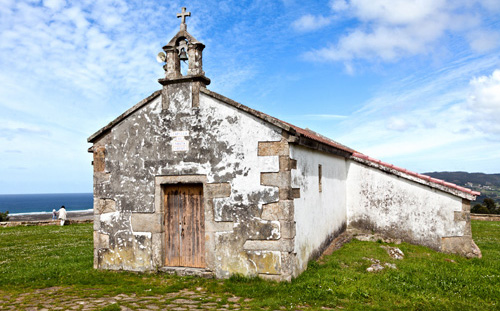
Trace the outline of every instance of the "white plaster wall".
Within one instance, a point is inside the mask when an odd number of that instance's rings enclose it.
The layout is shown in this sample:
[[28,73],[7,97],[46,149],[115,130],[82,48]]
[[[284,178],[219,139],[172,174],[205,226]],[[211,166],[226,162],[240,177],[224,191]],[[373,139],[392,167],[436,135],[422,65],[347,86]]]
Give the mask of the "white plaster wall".
[[[344,158],[324,153],[299,146],[291,145],[290,152],[291,158],[297,160],[297,169],[291,171],[292,187],[300,189],[300,198],[294,200],[295,219],[296,223],[295,251],[297,254],[295,276],[307,268],[307,264],[312,256],[318,255],[318,249],[336,233],[343,229],[346,223],[346,162]],[[318,164],[322,164],[322,192],[319,192]]]
[[[268,198],[252,196],[263,191],[268,193],[277,200],[278,189],[274,187],[262,186],[260,182],[260,172],[279,172],[279,161],[278,156],[258,156],[258,141],[281,141],[281,130],[232,106],[226,104],[204,94],[200,92],[200,108],[202,116],[211,116],[223,121],[218,127],[213,129],[216,133],[212,133],[221,141],[225,141],[233,149],[217,166],[200,173],[207,174],[208,182],[215,182],[219,181],[216,177],[227,175],[227,180],[231,183],[232,195],[228,198],[223,198],[214,200],[220,202],[224,201],[245,204],[255,204],[257,198],[260,209],[262,204],[269,203]],[[197,163],[184,163],[184,165],[200,165]],[[222,221],[218,217],[216,205],[216,221]],[[235,164],[239,172],[235,172]],[[230,123],[229,118],[233,118]],[[234,197],[239,194],[238,198]]]
[[[258,141],[281,141],[281,129],[200,92],[200,108],[193,108],[187,100],[171,100],[167,110],[163,110],[161,97],[156,98],[136,111],[114,127],[110,134],[110,142],[107,146],[106,168],[109,172],[109,181],[100,185],[99,196],[115,200],[118,213],[130,217],[130,213],[148,213],[159,212],[160,206],[154,206],[155,176],[202,175],[207,176],[207,183],[230,183],[232,193],[226,198],[216,198],[206,208],[214,207],[208,214],[214,218],[205,220],[209,222],[215,220],[215,226],[207,227],[205,231],[209,236],[207,247],[207,267],[216,272],[217,277],[226,277],[233,273],[256,274],[256,269],[250,260],[255,260],[256,254],[247,255],[242,248],[247,239],[271,239],[278,240],[280,236],[280,222],[260,219],[263,204],[279,201],[279,187],[261,186],[260,181],[260,172],[279,172],[279,156],[258,157]],[[121,236],[111,240],[111,249],[118,246],[120,239],[129,237],[134,233],[129,223],[112,222],[113,227],[109,231],[110,236]],[[188,135],[183,138],[188,141],[189,150],[176,152],[172,151],[172,132],[188,131]],[[118,269],[133,269],[132,264],[121,264],[108,267]],[[108,260],[114,260],[116,256]]]
[[347,210],[348,226],[364,229],[377,231],[396,238],[401,238],[406,241],[431,247],[439,250],[441,246],[441,237],[452,236],[463,236],[465,229],[465,221],[454,222],[454,211],[462,211],[462,199],[452,195],[373,168],[354,161],[349,161],[347,184]]
[[[231,199],[219,199],[215,201],[230,201],[235,195],[240,194],[237,201],[243,204],[256,204],[248,201],[258,199],[258,204],[269,203],[269,197],[278,198],[278,188],[260,185],[260,172],[277,172],[279,168],[278,156],[266,157],[259,157],[257,151],[258,141],[279,141],[281,137],[281,130],[257,118],[240,111],[200,92],[200,106],[197,111],[183,101],[179,101],[178,105],[170,104],[168,111],[172,119],[166,121],[161,114],[161,97],[146,105],[112,129],[112,144],[107,146],[109,154],[107,161],[120,169],[119,183],[113,186],[114,197],[118,199],[125,196],[137,198],[143,207],[134,206],[133,211],[150,212],[154,211],[154,176],[196,174],[206,175],[209,183],[218,182],[230,182],[233,190]],[[166,138],[174,131],[189,131],[189,136],[185,137],[190,147],[187,152],[170,152],[171,140]],[[126,189],[125,193],[116,193],[118,189]],[[182,114],[182,118],[174,119],[177,114]],[[261,200],[256,194],[261,194]],[[120,200],[117,206],[120,210]]]

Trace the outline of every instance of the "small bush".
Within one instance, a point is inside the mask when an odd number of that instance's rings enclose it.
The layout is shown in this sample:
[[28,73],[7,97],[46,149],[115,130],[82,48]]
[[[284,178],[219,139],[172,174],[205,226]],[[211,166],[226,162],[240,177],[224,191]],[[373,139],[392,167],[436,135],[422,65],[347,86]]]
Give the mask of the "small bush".
[[9,211],[5,211],[7,212],[0,212],[0,221],[8,221],[9,219],[9,215],[8,217]]

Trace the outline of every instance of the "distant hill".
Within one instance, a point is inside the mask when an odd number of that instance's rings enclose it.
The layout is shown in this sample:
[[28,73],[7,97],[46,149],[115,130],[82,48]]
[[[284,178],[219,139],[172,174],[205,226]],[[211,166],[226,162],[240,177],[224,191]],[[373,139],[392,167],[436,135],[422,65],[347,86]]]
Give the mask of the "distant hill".
[[482,193],[476,199],[472,204],[472,205],[483,202],[484,198],[488,197],[494,200],[500,205],[500,174],[471,173],[458,171],[459,172],[434,172],[422,173],[426,175],[439,179],[441,179]]

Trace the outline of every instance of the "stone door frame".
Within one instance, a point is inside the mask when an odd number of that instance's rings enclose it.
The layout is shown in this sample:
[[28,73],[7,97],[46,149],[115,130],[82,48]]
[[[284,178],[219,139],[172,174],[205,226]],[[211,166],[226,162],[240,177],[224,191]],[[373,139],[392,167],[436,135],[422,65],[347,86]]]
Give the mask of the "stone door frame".
[[164,175],[155,177],[155,212],[161,220],[159,236],[156,240],[156,244],[153,248],[153,255],[154,265],[158,268],[163,268],[165,261],[165,220],[164,193],[165,185],[188,184],[203,184],[203,205],[205,216],[205,270],[209,270],[217,274],[216,247],[216,232],[223,232],[232,231],[233,227],[233,222],[216,222],[214,218],[214,208],[213,200],[219,198],[229,197],[231,193],[231,185],[229,182],[225,183],[209,183],[206,175],[173,175],[167,176]]

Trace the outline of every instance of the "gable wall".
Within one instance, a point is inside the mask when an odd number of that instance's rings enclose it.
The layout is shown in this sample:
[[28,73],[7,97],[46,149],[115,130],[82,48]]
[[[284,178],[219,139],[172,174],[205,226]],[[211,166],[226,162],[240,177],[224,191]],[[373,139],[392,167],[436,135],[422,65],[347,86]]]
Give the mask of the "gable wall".
[[[297,161],[297,169],[292,170],[292,187],[300,188],[300,198],[294,199],[294,211],[296,226],[295,248],[296,259],[294,275],[297,275],[306,269],[309,260],[317,258],[333,238],[346,229],[346,159],[341,157],[309,149],[301,146],[291,145],[290,152],[292,158]],[[318,164],[322,164],[321,191],[319,191]]]
[[390,237],[399,238],[405,241],[426,246],[443,251],[453,251],[447,244],[447,240],[452,241],[463,238],[470,239],[470,219],[469,214],[470,202],[456,196],[365,165],[354,161],[349,161],[347,184],[347,218],[349,227],[369,231],[380,232]]
[[[290,237],[291,228],[285,232],[286,219],[292,216],[287,208],[288,188],[271,174],[286,174],[286,169],[280,169],[288,160],[288,145],[280,129],[201,93],[199,97],[199,108],[192,108],[191,85],[185,82],[170,92],[168,102],[158,97],[129,116],[96,143],[104,155],[103,171],[94,173],[95,219],[95,267],[110,269],[147,270],[162,267],[163,212],[158,192],[162,190],[158,182],[169,180],[169,176],[186,176],[204,181],[205,203],[207,267],[219,277],[226,277],[233,273],[275,275],[281,280],[291,249],[280,242]],[[177,152],[172,151],[172,131],[189,131],[189,150]],[[276,142],[281,147],[273,151],[265,150],[265,142]],[[281,217],[272,216],[268,208],[278,211]]]

